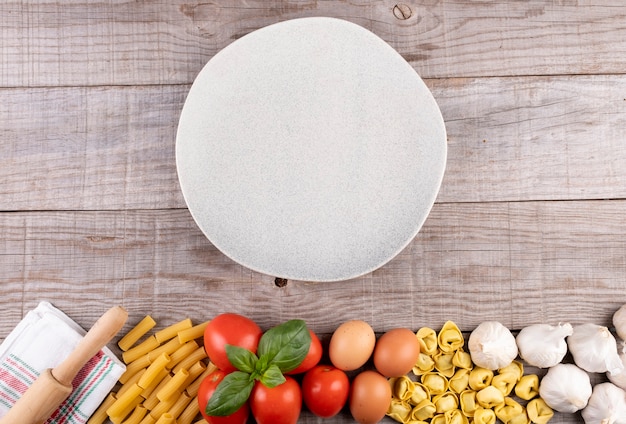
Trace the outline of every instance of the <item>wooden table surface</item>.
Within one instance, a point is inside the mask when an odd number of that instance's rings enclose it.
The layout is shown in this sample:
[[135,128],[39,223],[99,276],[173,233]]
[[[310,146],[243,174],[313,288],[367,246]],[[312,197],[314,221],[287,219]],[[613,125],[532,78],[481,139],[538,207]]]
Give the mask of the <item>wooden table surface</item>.
[[[515,331],[531,323],[590,322],[610,326],[613,312],[626,302],[626,8],[624,0],[499,0],[311,1],[221,0],[213,2],[187,0],[125,1],[5,1],[0,5],[0,340],[41,300],[50,301],[87,329],[110,306],[121,304],[131,313],[126,329],[150,313],[161,327],[190,316],[196,323],[228,310],[245,314],[266,328],[293,317],[304,318],[313,330],[326,335],[347,319],[366,319],[378,333],[398,326],[439,328],[450,319],[467,333],[485,320],[497,320]],[[175,165],[175,135],[182,104],[197,73],[212,56],[234,40],[270,23],[306,16],[328,16],[346,19],[369,29],[393,46],[422,76],[441,108],[448,134],[448,165],[436,204],[419,234],[394,260],[368,275],[338,284],[291,281],[279,288],[274,277],[253,272],[226,258],[203,236],[188,212],[179,187]],[[583,423],[580,414],[555,414],[552,423]],[[317,422],[310,414],[304,414],[302,422]],[[349,414],[336,420],[350,423]]]

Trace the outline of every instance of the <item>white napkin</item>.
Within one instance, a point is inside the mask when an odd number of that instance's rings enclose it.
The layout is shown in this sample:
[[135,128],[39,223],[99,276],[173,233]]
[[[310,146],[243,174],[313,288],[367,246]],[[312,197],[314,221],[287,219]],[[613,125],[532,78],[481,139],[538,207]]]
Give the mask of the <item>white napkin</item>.
[[[0,417],[4,416],[11,407],[44,370],[55,367],[73,351],[86,332],[76,323],[48,302],[41,302],[35,309],[30,311],[0,345]],[[85,423],[112,389],[120,376],[127,368],[106,346],[82,368],[72,383],[74,389],[67,400],[63,403],[46,423],[62,424],[66,423],[79,424]]]

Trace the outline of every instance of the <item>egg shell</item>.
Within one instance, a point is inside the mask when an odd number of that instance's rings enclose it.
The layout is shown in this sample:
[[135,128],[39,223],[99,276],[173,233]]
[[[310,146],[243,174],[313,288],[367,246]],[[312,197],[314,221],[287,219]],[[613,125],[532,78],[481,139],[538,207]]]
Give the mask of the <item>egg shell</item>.
[[352,320],[343,323],[336,329],[331,338],[328,351],[331,362],[335,367],[345,371],[350,371],[355,370],[361,367],[368,361],[372,354],[376,341],[376,337],[372,328],[367,322],[360,320]]
[[383,419],[390,405],[392,396],[391,387],[387,379],[376,371],[368,370],[360,373],[354,378],[351,388],[349,404],[350,411],[354,419],[361,424],[372,424],[377,423]]
[[420,345],[415,333],[406,328],[397,328],[388,331],[379,338],[375,346],[373,359],[375,368],[383,375],[387,377],[399,377],[408,373],[413,367],[418,360],[420,352]]

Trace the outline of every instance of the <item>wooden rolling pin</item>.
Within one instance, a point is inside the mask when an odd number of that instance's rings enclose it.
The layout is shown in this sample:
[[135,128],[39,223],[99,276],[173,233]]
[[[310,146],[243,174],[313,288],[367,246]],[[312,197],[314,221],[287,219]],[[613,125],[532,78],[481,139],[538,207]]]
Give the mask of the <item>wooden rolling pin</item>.
[[43,424],[66,398],[72,393],[72,381],[83,366],[107,344],[121,329],[127,320],[128,314],[124,307],[118,306],[110,309],[100,317],[77,346],[64,361],[54,368],[45,370],[32,385],[0,421],[0,424]]

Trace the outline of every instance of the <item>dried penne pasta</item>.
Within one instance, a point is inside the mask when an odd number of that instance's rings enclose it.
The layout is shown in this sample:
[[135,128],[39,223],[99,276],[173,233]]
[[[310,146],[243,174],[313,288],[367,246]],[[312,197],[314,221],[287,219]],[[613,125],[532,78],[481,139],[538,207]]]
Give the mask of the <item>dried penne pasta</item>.
[[192,340],[201,338],[204,336],[204,332],[206,328],[210,321],[206,321],[202,323],[187,329],[182,330],[178,332],[178,339],[181,344],[185,343]]
[[174,397],[171,399],[167,399],[169,400],[159,402],[154,408],[150,410],[150,415],[154,416],[152,417],[158,419],[162,414],[167,413],[172,406],[173,406],[177,399],[178,398]]
[[160,417],[156,422],[155,424],[174,424],[175,422],[174,418],[169,413],[165,413],[160,416]]
[[140,344],[132,348],[127,351],[122,353],[122,358],[125,363],[129,364],[139,358],[153,350],[159,347],[160,344],[157,339],[153,335]]
[[107,408],[106,412],[109,417],[120,417],[124,418],[123,413],[134,401],[136,398],[142,399],[139,395],[143,389],[136,383],[131,386],[124,392],[122,396],[118,396],[115,402],[108,408]]
[[168,365],[168,369],[172,369],[180,362],[190,355],[199,347],[196,341],[192,340],[179,347],[175,352],[171,354],[171,360]]
[[157,393],[157,397],[160,401],[164,401],[169,399],[176,395],[179,396],[184,389],[183,384],[186,383],[189,376],[189,372],[185,369],[182,369],[175,373],[172,377]]
[[92,415],[87,422],[87,424],[103,424],[108,418],[106,411],[116,400],[116,393],[112,392],[107,395],[107,396],[101,404]]
[[151,362],[146,354],[136,360],[127,365],[124,373],[119,377],[119,381],[123,384],[125,384],[137,373],[146,368],[150,365]]
[[186,357],[180,361],[172,369],[173,372],[177,372],[179,370],[183,368],[188,369],[195,363],[203,359],[207,358],[206,352],[203,346],[200,346],[193,351]]
[[173,339],[163,344],[157,348],[149,352],[148,351],[148,356],[151,361],[153,360],[162,353],[166,352],[169,356],[178,349],[182,345],[177,338],[173,338]]
[[126,351],[133,346],[136,342],[156,325],[156,323],[153,318],[149,315],[145,317],[123,337],[119,340],[118,345],[122,351]]
[[129,417],[125,420],[124,420],[122,424],[140,424],[140,423],[148,412],[148,411],[144,406],[140,405],[137,405]]
[[122,424],[125,418],[132,413],[133,410],[140,404],[143,399],[140,397],[132,399],[130,403],[121,411],[119,415],[111,416],[108,418],[115,424]]
[[186,392],[191,396],[197,396],[199,387],[202,382],[206,377],[217,369],[217,367],[211,363],[207,367],[205,371],[201,374],[191,383],[190,383],[186,389]]
[[202,418],[202,419],[199,420],[194,423],[195,424],[208,424],[206,420]]
[[155,333],[154,335],[158,342],[162,343],[171,339],[177,336],[180,331],[193,327],[192,320],[188,318],[176,323],[171,325]]
[[195,397],[190,396],[184,392],[177,397],[173,405],[169,408],[168,412],[172,415],[175,420],[178,418],[192,400],[195,400]]
[[155,424],[156,420],[148,413],[142,420],[139,424]]
[[145,368],[137,372],[124,382],[119,381],[123,383],[121,387],[118,389],[117,394],[118,397],[122,396],[129,388],[133,387],[134,384],[137,383],[145,370]]
[[189,375],[186,382],[185,381],[184,387],[186,388],[199,376],[206,370],[207,366],[202,361],[198,361],[192,365],[188,370]]
[[166,353],[162,353],[153,361],[143,374],[139,380],[138,385],[143,389],[149,386],[156,378],[161,372],[161,371],[167,367],[171,360],[170,356]]
[[182,412],[177,419],[177,424],[192,424],[194,420],[199,413],[200,412],[199,405],[195,397],[191,397],[192,401],[188,403],[188,404]]
[[163,379],[169,376],[169,372],[166,368],[159,373],[159,374],[152,382],[151,384],[142,391],[141,396],[145,399],[149,398],[149,397],[156,388],[162,383]]
[[161,379],[163,380],[157,385],[149,396],[145,399],[144,404],[150,411],[159,403],[159,398],[158,400],[157,395],[158,391],[173,377],[169,373]]

